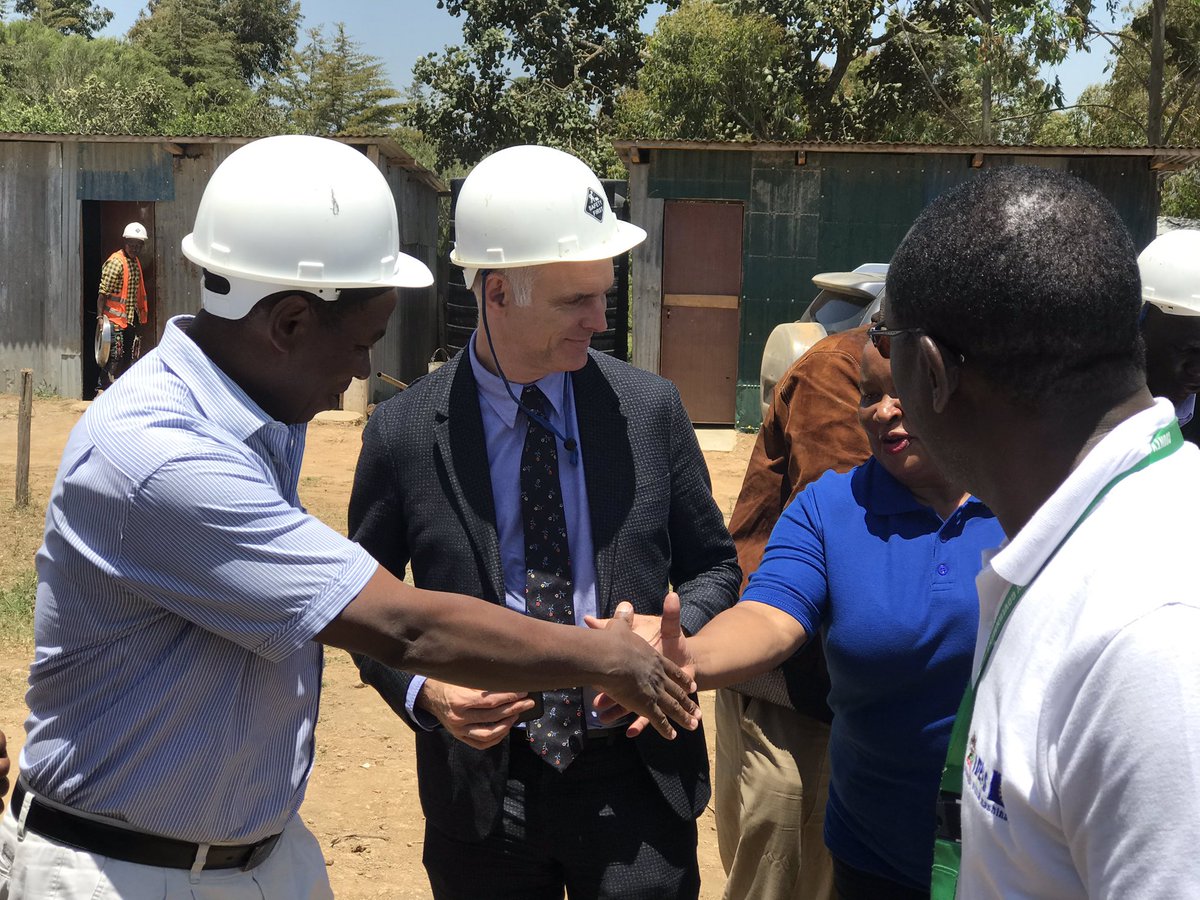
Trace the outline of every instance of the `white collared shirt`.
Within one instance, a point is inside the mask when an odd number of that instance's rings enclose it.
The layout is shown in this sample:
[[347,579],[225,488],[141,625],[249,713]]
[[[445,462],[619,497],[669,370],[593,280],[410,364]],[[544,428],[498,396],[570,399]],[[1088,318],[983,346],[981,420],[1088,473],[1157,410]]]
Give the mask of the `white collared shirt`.
[[[969,735],[962,804],[963,856],[958,898],[1184,898],[1200,892],[1200,602],[1194,570],[1196,547],[1195,510],[1200,507],[1200,450],[1186,442],[1177,452],[1128,477],[1113,488],[1034,581],[1007,623],[979,689]],[[1098,443],[1014,539],[994,554],[977,579],[981,611],[975,670],[1001,600],[1011,584],[1028,584],[1103,486],[1148,455],[1151,436],[1175,417],[1171,403],[1159,399],[1154,407],[1129,418]]]

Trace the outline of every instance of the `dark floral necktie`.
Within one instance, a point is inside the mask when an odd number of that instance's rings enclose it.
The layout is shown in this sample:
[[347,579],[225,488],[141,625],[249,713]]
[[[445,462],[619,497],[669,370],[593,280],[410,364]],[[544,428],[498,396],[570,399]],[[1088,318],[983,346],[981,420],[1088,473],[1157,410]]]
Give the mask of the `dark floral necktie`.
[[[521,507],[525,539],[526,582],[525,587],[526,612],[530,616],[550,622],[574,625],[573,588],[567,530],[562,497],[555,435],[530,417],[521,459],[520,482]],[[544,714],[526,726],[531,748],[547,763],[562,772],[582,749],[584,724],[581,691],[578,687],[543,692]],[[537,386],[530,385],[523,390],[522,403],[548,420],[550,403]]]

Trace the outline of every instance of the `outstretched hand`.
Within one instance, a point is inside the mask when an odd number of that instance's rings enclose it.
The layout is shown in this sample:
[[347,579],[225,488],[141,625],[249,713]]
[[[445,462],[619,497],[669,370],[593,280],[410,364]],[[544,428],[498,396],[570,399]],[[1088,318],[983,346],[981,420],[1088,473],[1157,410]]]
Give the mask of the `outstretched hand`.
[[[627,623],[630,629],[677,667],[687,678],[689,691],[694,691],[694,662],[687,648],[687,640],[680,623],[681,606],[678,594],[672,590],[665,596],[662,617],[634,613],[632,605],[626,601],[619,603],[612,619],[599,619],[589,616],[585,617],[588,626],[595,629],[609,628],[618,622]],[[611,723],[637,710],[624,704],[610,691],[602,691],[596,695],[593,706],[604,723]],[[626,729],[627,736],[635,737],[643,732],[647,725],[653,724],[646,716],[639,716]],[[695,712],[695,717],[699,719],[699,710],[694,701],[688,699]]]
[[[621,640],[629,656],[625,665],[613,673],[612,680],[596,684],[598,701],[603,704],[595,706],[604,722],[611,722],[630,713],[638,714],[635,731],[626,731],[631,737],[640,734],[648,724],[669,740],[676,735],[671,720],[688,730],[695,730],[699,725],[700,710],[696,701],[689,696],[696,688],[690,674],[651,647],[635,627],[635,618],[631,604],[621,603],[612,619],[604,620],[586,617],[589,626]],[[657,617],[640,617],[637,627],[644,635],[659,630],[669,634],[669,622],[658,626],[647,621]],[[678,606],[676,602],[675,623],[678,628]]]

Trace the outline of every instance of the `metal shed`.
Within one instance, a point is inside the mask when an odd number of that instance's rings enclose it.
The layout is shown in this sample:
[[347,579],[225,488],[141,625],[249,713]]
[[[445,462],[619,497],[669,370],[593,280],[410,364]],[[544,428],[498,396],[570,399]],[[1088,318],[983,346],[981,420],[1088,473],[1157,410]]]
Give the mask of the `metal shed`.
[[[142,221],[150,235],[141,258],[150,296],[152,334],[157,340],[168,318],[199,309],[199,269],[182,256],[180,241],[190,230],[200,198],[211,173],[232,151],[254,138],[8,134],[0,138],[0,390],[13,391],[20,369],[31,368],[38,388],[77,398],[93,396],[97,373],[92,354],[96,293],[103,259],[120,246],[120,232],[128,221]],[[448,193],[447,186],[392,140],[373,136],[340,139],[359,149],[380,168],[391,187],[399,217],[402,248],[436,270],[439,197]],[[407,381],[426,371],[427,361],[438,345],[439,310],[436,287],[404,291],[385,337],[373,352],[373,367]],[[344,398],[346,407],[358,410],[392,390],[372,376],[370,383],[357,384]]]
[[1153,240],[1158,206],[1157,174],[1200,161],[1200,148],[1152,148],[803,143],[620,141],[614,145],[629,170],[629,197],[633,222],[648,230],[649,239],[632,252],[633,363],[675,380],[693,421],[756,427],[762,422],[758,396],[759,365],[764,344],[774,325],[798,318],[815,294],[810,278],[820,272],[848,270],[864,262],[887,262],[919,212],[935,197],[987,166],[1020,164],[1062,169],[1091,182],[1114,203],[1139,248]]

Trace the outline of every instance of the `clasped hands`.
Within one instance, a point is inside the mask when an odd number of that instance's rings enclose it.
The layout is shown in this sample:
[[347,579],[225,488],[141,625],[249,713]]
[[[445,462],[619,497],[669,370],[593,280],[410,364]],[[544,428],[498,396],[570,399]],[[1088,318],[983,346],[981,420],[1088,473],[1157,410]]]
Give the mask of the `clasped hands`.
[[[476,749],[483,750],[495,746],[505,739],[522,714],[534,708],[535,702],[525,692],[477,690],[427,678],[414,704],[432,715],[457,739]],[[584,618],[591,629],[627,628],[682,669],[688,679],[692,678],[691,664],[680,622],[680,600],[674,591],[665,597],[662,617],[634,613],[631,603],[624,601],[617,605],[612,619]],[[593,707],[599,714],[601,723],[610,724],[629,714],[631,710],[613,697],[611,692],[603,690],[596,695]],[[675,735],[665,714],[654,723],[645,715],[638,716],[626,729],[627,736],[636,737],[651,725],[669,739]],[[669,715],[685,727],[695,727],[700,715],[698,706],[686,696],[681,702],[683,717],[673,714]]]

